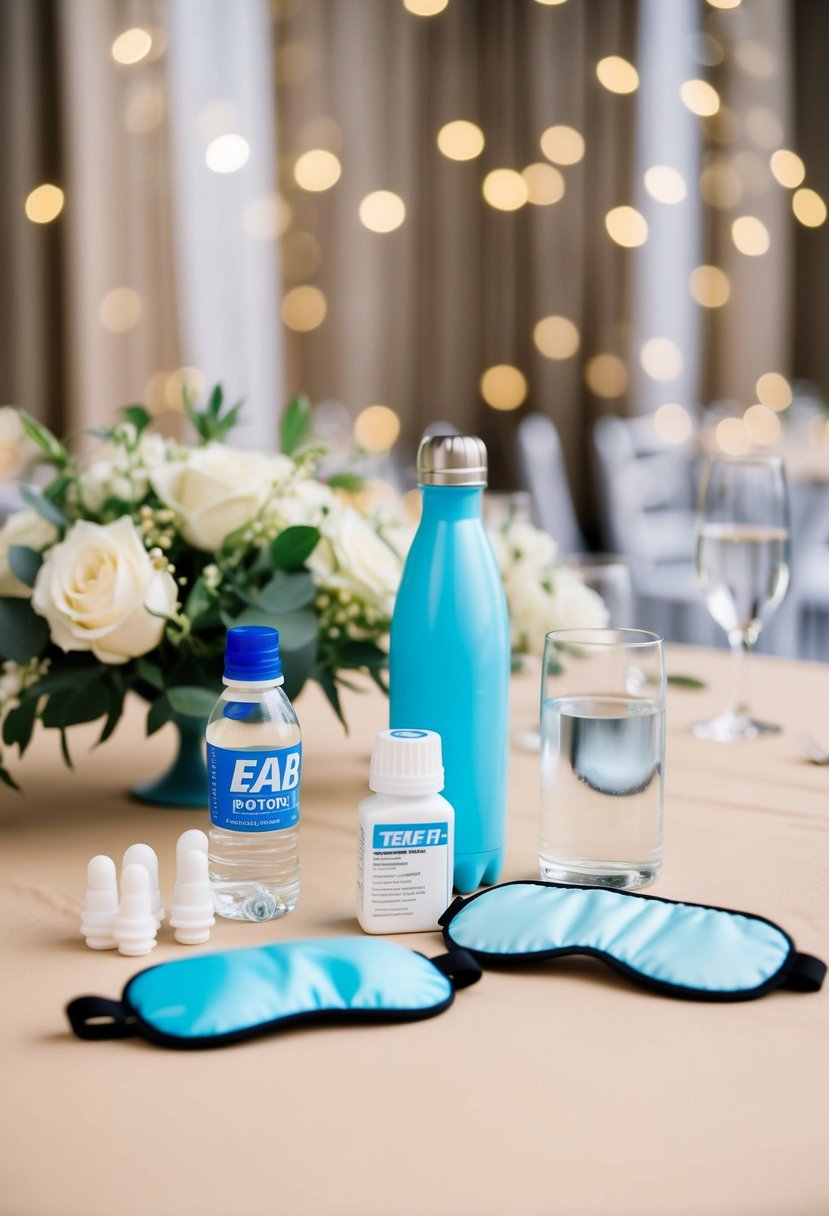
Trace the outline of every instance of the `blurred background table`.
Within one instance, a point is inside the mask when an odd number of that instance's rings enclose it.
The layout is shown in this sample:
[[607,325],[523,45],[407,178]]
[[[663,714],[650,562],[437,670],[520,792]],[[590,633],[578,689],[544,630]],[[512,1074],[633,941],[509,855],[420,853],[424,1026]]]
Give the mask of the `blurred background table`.
[[[829,1171],[826,1153],[829,989],[814,997],[781,992],[750,1004],[710,1005],[660,999],[635,989],[591,959],[487,975],[439,1019],[406,1025],[296,1030],[212,1053],[175,1053],[140,1042],[82,1043],[71,1037],[62,1010],[67,1000],[86,991],[117,996],[128,978],[144,966],[184,956],[165,924],[154,954],[140,961],[88,951],[76,934],[86,862],[95,851],[119,857],[128,843],[145,839],[160,853],[164,899],[170,906],[175,838],[186,827],[205,826],[206,815],[141,807],[123,793],[131,783],[161,768],[174,740],[165,732],[145,742],[141,706],[134,704],[110,744],[87,753],[84,727],[72,733],[79,772],[64,773],[53,737],[40,736],[23,768],[27,795],[0,794],[4,971],[0,1208],[13,1216],[262,1213],[597,1213],[816,1213],[826,1211]],[[795,744],[798,731],[826,732],[829,670],[821,665],[760,658],[752,665],[756,710],[786,727],[780,737],[729,747],[694,740],[689,724],[720,709],[729,688],[728,655],[671,647],[668,668],[708,680],[706,692],[670,691],[665,866],[653,893],[760,913],[783,924],[801,949],[829,958],[829,770],[810,766]],[[353,933],[356,805],[364,793],[373,732],[386,724],[386,704],[376,691],[345,699],[352,734],[345,736],[316,688],[307,688],[298,705],[305,736],[301,906],[289,920],[263,925],[216,924],[209,951],[297,937]],[[507,880],[537,876],[538,756],[512,751]],[[536,705],[536,679],[528,675],[514,679],[513,729],[531,725]],[[442,951],[438,933],[395,939],[430,955]]]

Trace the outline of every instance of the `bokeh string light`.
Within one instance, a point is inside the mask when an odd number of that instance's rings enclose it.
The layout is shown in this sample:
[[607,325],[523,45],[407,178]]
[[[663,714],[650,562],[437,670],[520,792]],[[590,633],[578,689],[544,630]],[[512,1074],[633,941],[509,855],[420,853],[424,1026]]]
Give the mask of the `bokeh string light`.
[[655,165],[646,170],[644,174],[644,184],[646,190],[654,200],[668,205],[677,204],[683,201],[687,194],[687,187],[685,179],[680,171],[672,167],[664,165]]
[[242,136],[235,133],[227,133],[212,140],[208,145],[205,152],[205,161],[209,169],[218,174],[230,174],[238,171],[246,164],[250,156],[250,148],[246,139]]
[[379,454],[389,450],[398,439],[401,429],[401,423],[397,414],[391,407],[381,404],[375,404],[365,407],[358,415],[354,424],[354,437],[359,446],[366,451]]
[[536,162],[527,166],[522,170],[521,175],[527,188],[527,202],[536,206],[548,206],[557,203],[565,196],[565,180],[561,172],[551,164],[544,162]]
[[305,284],[296,287],[287,292],[283,299],[281,311],[283,322],[290,329],[299,333],[306,333],[317,329],[323,322],[327,314],[327,302],[324,293],[316,286]]
[[31,191],[25,200],[24,209],[26,217],[33,223],[40,224],[48,224],[56,219],[63,209],[65,200],[64,193],[58,186],[50,183],[44,183]]
[[483,197],[490,206],[497,210],[508,211],[518,210],[529,201],[529,188],[523,176],[515,170],[506,168],[499,168],[491,171],[485,176],[482,186]]
[[342,169],[340,162],[336,155],[328,150],[316,148],[308,151],[299,156],[294,167],[294,177],[297,184],[304,190],[310,192],[323,192],[332,188],[340,178]]
[[488,368],[481,377],[480,390],[482,397],[491,408],[501,411],[510,411],[518,408],[526,398],[528,390],[528,382],[523,373],[516,367],[505,363]]
[[746,215],[735,219],[731,226],[731,233],[733,242],[738,251],[746,256],[761,256],[767,252],[770,246],[770,235],[765,225],[758,217]]
[[439,130],[436,140],[440,152],[449,159],[463,161],[474,159],[482,154],[485,144],[484,134],[479,126],[468,120],[458,119],[447,123]]
[[133,27],[124,31],[116,37],[111,46],[111,54],[114,61],[121,66],[131,66],[140,62],[149,56],[153,45],[152,36],[148,30],[141,27]]
[[663,442],[673,445],[685,443],[691,436],[693,432],[693,422],[689,412],[679,403],[666,403],[659,406],[654,413],[654,426],[658,435]]
[[537,322],[533,331],[534,344],[541,355],[552,360],[566,360],[576,354],[580,345],[579,329],[573,321],[563,315],[550,315]]
[[643,215],[631,206],[623,205],[612,209],[606,214],[605,221],[606,230],[613,241],[620,246],[628,248],[635,248],[645,243],[648,235],[648,224]]
[[639,76],[635,67],[627,60],[617,55],[611,55],[600,60],[596,65],[596,75],[601,85],[610,92],[622,95],[631,94],[637,90],[639,83]]
[[540,137],[540,147],[546,158],[555,164],[568,166],[573,165],[581,161],[585,154],[585,141],[580,132],[571,126],[558,124],[547,128]]
[[360,203],[358,211],[361,223],[371,231],[382,234],[389,233],[401,226],[405,219],[406,211],[403,199],[396,193],[384,190],[379,190],[366,195]]

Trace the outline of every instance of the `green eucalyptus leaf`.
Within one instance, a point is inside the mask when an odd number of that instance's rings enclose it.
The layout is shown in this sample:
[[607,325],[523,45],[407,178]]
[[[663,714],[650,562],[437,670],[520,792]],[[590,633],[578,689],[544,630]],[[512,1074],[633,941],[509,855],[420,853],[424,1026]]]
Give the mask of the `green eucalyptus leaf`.
[[214,427],[214,432],[212,437],[218,440],[222,439],[237,425],[242,408],[244,404],[244,400],[240,400],[222,417],[215,422]]
[[146,722],[146,735],[150,736],[158,731],[172,718],[173,710],[167,697],[162,695],[149,706]]
[[28,663],[31,659],[42,655],[48,641],[49,629],[47,621],[36,614],[28,598],[4,597],[0,599],[0,657],[20,663]]
[[18,409],[18,417],[23,428],[28,437],[39,447],[43,450],[52,462],[62,466],[68,458],[65,447],[49,429],[24,411]]
[[17,792],[22,792],[19,786],[5,767],[0,764],[0,782]]
[[272,543],[270,550],[274,567],[287,571],[297,571],[303,568],[306,561],[318,543],[321,535],[318,528],[305,525],[295,525],[287,528],[279,534]]
[[96,745],[97,746],[107,741],[114,731],[123,712],[123,703],[126,691],[126,686],[120,672],[113,670],[110,674],[110,681],[108,691],[108,705],[106,721]]
[[305,395],[297,395],[289,404],[284,411],[280,422],[280,438],[282,451],[288,455],[293,454],[301,444],[310,437],[312,425],[312,418],[310,402]]
[[66,517],[57,505],[41,494],[26,486],[20,486],[20,493],[25,502],[42,517],[59,529],[65,528],[68,522]]
[[219,418],[223,401],[223,389],[221,384],[216,384],[211,394],[207,408],[207,412],[210,417],[215,420]]
[[311,576],[307,571],[290,572],[279,569],[259,593],[259,602],[261,609],[270,614],[281,614],[295,611],[312,603],[316,594],[316,589]]
[[349,669],[367,668],[371,671],[384,669],[389,665],[389,654],[370,641],[350,641],[343,645],[338,655],[338,666]]
[[8,550],[8,561],[11,572],[23,583],[27,586],[32,587],[43,561],[41,554],[34,550],[25,546],[17,545],[11,545]]
[[195,686],[176,686],[168,689],[166,694],[173,711],[184,716],[203,718],[209,717],[216,703],[217,695],[214,691]]
[[296,697],[312,674],[317,661],[317,639],[316,634],[306,645],[294,648],[283,647],[280,637],[280,646],[283,666],[284,682],[283,691],[291,701]]
[[74,769],[74,765],[72,759],[69,748],[67,735],[65,729],[60,729],[60,739],[61,751],[64,761],[68,768]]
[[312,673],[312,678],[319,683],[338,718],[341,723],[346,734],[348,734],[348,726],[343,712],[336,680],[333,673],[329,668],[318,665]]
[[21,757],[29,744],[34,726],[37,708],[37,700],[33,698],[23,701],[9,711],[4,718],[2,735],[4,743],[10,746],[17,744]]
[[308,645],[317,638],[318,624],[316,614],[311,610],[304,610],[274,614],[254,608],[248,608],[234,618],[223,614],[223,620],[228,628],[248,625],[265,626],[277,629],[280,634],[280,651],[296,650]]
[[684,688],[690,690],[703,690],[707,688],[707,683],[699,678],[686,675],[668,675],[666,678],[667,683],[676,687]]
[[348,471],[343,471],[328,477],[327,482],[330,487],[342,489],[350,493],[357,493],[361,491],[365,488],[365,479],[355,473]]
[[99,674],[90,680],[70,689],[51,693],[42,714],[43,723],[48,728],[64,730],[70,726],[95,720],[105,715],[109,707],[109,690],[105,677]]
[[136,664],[135,673],[138,678],[159,690],[163,689],[164,685],[164,679],[162,669],[156,664],[151,662],[145,658],[140,658]]
[[145,406],[138,404],[133,404],[122,408],[121,414],[125,421],[130,423],[134,426],[138,437],[149,426],[152,420],[152,416],[149,410]]
[[47,673],[26,689],[23,694],[24,698],[37,697],[57,691],[62,691],[73,688],[89,680],[100,672],[100,665],[96,662],[91,664],[86,658],[80,659],[73,655],[61,656],[60,667]]
[[214,599],[209,593],[202,577],[199,577],[193,585],[184,604],[184,613],[190,621],[194,622],[204,615],[214,605]]

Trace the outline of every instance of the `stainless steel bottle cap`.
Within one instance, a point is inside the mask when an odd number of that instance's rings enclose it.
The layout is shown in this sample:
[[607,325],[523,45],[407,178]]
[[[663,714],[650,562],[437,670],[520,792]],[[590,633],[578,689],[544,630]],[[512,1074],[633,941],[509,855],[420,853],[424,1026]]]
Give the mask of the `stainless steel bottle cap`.
[[483,442],[479,437],[464,435],[437,436],[425,437],[421,442],[418,453],[418,484],[426,486],[485,486],[487,482],[487,452]]

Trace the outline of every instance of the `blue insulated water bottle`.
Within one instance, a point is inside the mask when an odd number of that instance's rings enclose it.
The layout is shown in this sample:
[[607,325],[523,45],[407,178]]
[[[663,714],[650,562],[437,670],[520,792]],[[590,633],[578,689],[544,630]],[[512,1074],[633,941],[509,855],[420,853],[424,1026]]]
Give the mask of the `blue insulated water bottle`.
[[445,773],[445,797],[455,809],[455,888],[465,894],[498,879],[502,865],[506,822],[510,653],[509,621],[502,582],[482,518],[482,493],[486,484],[487,458],[483,441],[473,436],[433,436],[422,440],[418,455],[418,481],[422,489],[422,518],[405,565],[391,627],[390,680],[390,724],[393,729],[416,727],[437,731],[442,738]]

